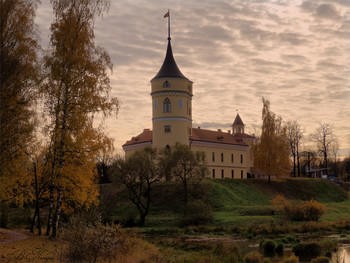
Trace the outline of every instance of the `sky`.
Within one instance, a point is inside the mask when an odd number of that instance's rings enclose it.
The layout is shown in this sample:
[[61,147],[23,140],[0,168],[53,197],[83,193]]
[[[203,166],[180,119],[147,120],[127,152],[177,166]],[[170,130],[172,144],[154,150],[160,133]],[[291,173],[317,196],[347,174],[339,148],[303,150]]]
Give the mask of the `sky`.
[[[114,66],[110,76],[112,89],[110,93],[121,101],[121,107],[117,117],[112,117],[104,122],[106,133],[113,138],[117,153],[122,153],[122,144],[139,134],[146,128],[152,129],[151,89],[150,80],[157,74],[164,60],[167,44],[167,19],[162,17],[170,8],[172,49],[177,65],[185,76],[194,82],[192,107],[193,126],[214,130],[229,130],[238,111],[245,125],[246,133],[259,135],[261,127],[262,96],[271,102],[271,110],[285,121],[297,121],[304,129],[304,146],[309,147],[309,136],[322,123],[328,123],[332,125],[339,142],[340,155],[350,156],[350,0],[319,1],[279,0],[266,1],[216,0],[111,0],[109,12],[104,14],[102,19],[97,18],[95,24],[96,44],[106,49],[110,56]],[[38,8],[36,20],[40,32],[41,44],[44,49],[49,47],[50,27],[53,17],[50,1],[42,0]]]

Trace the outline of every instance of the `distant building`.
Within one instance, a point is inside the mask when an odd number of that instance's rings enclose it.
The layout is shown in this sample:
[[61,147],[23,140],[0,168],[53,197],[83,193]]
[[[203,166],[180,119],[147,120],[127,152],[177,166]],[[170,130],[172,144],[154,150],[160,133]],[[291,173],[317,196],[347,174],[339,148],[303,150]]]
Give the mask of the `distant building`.
[[209,176],[213,178],[247,178],[252,177],[253,157],[249,142],[256,138],[244,133],[244,124],[239,114],[237,114],[230,130],[226,132],[219,130],[215,131],[192,127],[192,110],[193,82],[183,75],[176,63],[173,56],[171,45],[171,38],[168,36],[168,43],[166,55],[162,66],[156,75],[151,81],[152,111],[152,122],[153,130],[148,129],[144,129],[142,133],[134,137],[123,145],[123,148],[127,157],[135,151],[140,150],[147,146],[151,146],[159,149],[166,148],[170,148],[177,142],[184,144],[189,145],[193,151],[205,152],[208,166],[210,172]]

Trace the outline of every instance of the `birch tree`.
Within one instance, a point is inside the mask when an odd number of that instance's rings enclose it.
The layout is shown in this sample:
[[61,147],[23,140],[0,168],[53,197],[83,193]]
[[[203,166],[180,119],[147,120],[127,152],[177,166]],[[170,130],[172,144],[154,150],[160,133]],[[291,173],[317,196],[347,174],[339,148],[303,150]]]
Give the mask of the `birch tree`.
[[12,189],[18,189],[14,180],[23,180],[20,177],[21,167],[27,158],[25,151],[32,142],[35,123],[35,113],[33,109],[33,105],[35,100],[36,88],[40,78],[40,70],[38,60],[38,53],[40,49],[34,19],[38,1],[32,0],[0,0],[0,164],[1,192],[2,201],[4,201],[3,197],[10,198],[13,193]]
[[[50,156],[51,163],[50,170],[52,180],[50,195],[50,209],[47,234],[50,233],[52,222],[52,236],[56,235],[59,224],[62,205],[62,199],[77,200],[78,204],[87,206],[95,201],[98,193],[94,184],[96,156],[101,148],[105,147],[104,143],[106,138],[101,129],[95,128],[93,124],[94,117],[98,112],[105,118],[114,112],[118,114],[119,104],[117,98],[110,97],[110,81],[106,69],[112,70],[112,65],[109,55],[105,50],[94,43],[94,22],[96,18],[101,16],[109,7],[109,1],[99,0],[52,0],[53,10],[55,18],[51,26],[50,50],[44,59],[47,78],[42,90],[45,97],[46,111],[52,120],[46,130],[51,139]],[[53,197],[56,197],[55,215],[53,215]]]
[[287,174],[290,168],[289,157],[289,145],[287,137],[287,133],[286,128],[282,126],[282,118],[278,116],[278,118],[270,109],[270,102],[262,98],[263,105],[262,116],[263,123],[262,126],[262,132],[259,141],[253,146],[254,160],[254,167],[267,175],[270,183],[271,176],[280,177]]

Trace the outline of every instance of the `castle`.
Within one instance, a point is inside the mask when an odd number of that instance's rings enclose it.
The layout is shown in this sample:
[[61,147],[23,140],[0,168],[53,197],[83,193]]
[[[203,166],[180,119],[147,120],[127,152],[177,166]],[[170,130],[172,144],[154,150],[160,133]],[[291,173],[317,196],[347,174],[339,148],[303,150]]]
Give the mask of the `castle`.
[[184,144],[189,145],[193,151],[200,151],[206,154],[207,165],[210,171],[209,176],[213,178],[246,178],[255,177],[252,173],[253,163],[253,156],[249,142],[256,138],[244,133],[244,124],[238,113],[237,114],[230,130],[226,132],[219,130],[215,131],[192,127],[192,110],[193,82],[183,75],[178,67],[173,56],[171,44],[170,32],[169,30],[168,42],[166,54],[163,64],[157,74],[151,81],[152,111],[152,122],[153,130],[148,129],[144,129],[142,133],[134,137],[123,145],[123,148],[127,157],[135,151],[140,150],[147,146],[155,147],[159,149],[170,148],[177,142]]

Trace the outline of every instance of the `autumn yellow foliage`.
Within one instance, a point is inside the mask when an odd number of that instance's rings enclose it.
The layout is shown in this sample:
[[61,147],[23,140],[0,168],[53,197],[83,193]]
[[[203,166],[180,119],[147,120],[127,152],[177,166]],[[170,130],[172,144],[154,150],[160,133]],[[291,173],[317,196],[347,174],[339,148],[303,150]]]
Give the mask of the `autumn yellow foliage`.
[[286,199],[283,195],[278,195],[269,202],[273,205],[275,211],[279,212],[281,214],[286,218],[290,220],[297,221],[317,221],[326,211],[324,205],[314,200],[302,201],[291,202]]

